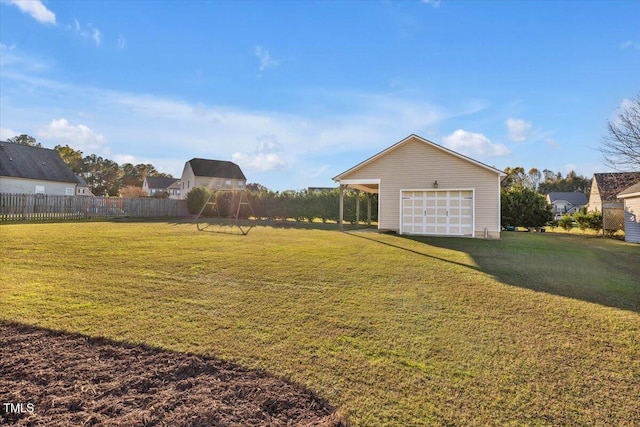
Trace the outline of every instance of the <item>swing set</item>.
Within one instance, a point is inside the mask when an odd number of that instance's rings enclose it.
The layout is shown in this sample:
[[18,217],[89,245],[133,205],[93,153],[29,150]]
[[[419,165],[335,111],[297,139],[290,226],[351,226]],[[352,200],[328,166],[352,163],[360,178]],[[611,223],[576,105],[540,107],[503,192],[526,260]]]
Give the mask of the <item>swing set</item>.
[[[249,219],[243,220],[240,215],[242,207],[247,206],[252,216],[256,216],[255,215],[250,203],[245,189],[222,189],[212,192],[193,221],[196,225],[198,231],[205,231],[217,233],[247,235],[255,225],[251,223]],[[211,206],[211,211],[218,216],[206,220],[202,220],[202,215],[207,206]],[[228,202],[230,217],[224,218],[222,215],[223,206],[218,205]],[[223,193],[222,201],[218,196]],[[235,229],[240,232],[234,232]]]

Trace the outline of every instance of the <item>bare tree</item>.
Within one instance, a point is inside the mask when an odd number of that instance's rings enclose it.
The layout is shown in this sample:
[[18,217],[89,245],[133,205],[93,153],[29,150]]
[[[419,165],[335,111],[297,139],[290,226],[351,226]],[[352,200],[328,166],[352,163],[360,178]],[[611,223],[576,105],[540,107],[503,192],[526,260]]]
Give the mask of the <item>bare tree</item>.
[[640,169],[640,92],[635,98],[623,103],[617,116],[608,122],[607,135],[603,138],[601,146],[599,150],[603,155],[606,164],[616,170],[636,170]]

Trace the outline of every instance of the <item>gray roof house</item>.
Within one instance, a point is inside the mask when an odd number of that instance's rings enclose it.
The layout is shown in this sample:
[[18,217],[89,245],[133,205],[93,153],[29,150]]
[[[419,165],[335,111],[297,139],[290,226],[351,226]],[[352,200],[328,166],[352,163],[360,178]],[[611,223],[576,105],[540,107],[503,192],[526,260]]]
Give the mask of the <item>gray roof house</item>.
[[78,175],[76,175],[78,182],[76,193],[76,195],[81,196],[94,196],[91,190],[89,185],[82,176]]
[[592,181],[592,185],[588,205],[588,211],[598,211],[602,212],[603,208],[622,208],[622,202],[615,197],[621,192],[640,181],[640,172],[620,172],[618,173],[595,173]]
[[199,186],[207,187],[213,190],[243,190],[246,185],[246,177],[238,165],[232,162],[228,161],[195,158],[186,162],[182,174],[180,181],[181,198],[185,198],[190,190]]
[[598,173],[594,174],[587,210],[590,212],[597,211],[603,213],[603,228],[606,230],[617,230],[624,229],[625,223],[624,200],[616,197],[621,193],[632,186],[640,182],[640,172],[621,172],[617,173]]
[[72,196],[76,194],[76,188],[79,182],[77,178],[55,150],[4,142],[0,142],[0,193],[48,194],[55,195],[68,195]]
[[573,214],[588,204],[588,200],[585,194],[580,192],[550,192],[547,196],[547,202],[552,205],[552,211],[557,220],[558,215],[559,216],[566,214]]
[[147,194],[153,197],[168,194],[170,198],[180,198],[180,180],[176,178],[158,177],[145,177],[142,188]]

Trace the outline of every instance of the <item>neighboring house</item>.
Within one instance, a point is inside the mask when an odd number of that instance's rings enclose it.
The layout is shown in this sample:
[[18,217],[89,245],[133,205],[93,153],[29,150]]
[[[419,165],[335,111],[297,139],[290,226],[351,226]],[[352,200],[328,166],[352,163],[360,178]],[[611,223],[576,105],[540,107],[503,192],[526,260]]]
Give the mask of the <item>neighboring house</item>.
[[176,178],[156,177],[146,177],[143,183],[142,188],[147,194],[153,197],[157,197],[167,193],[171,199],[180,199],[180,180]]
[[0,142],[0,193],[13,193],[59,195],[65,195],[74,196],[79,181],[55,150],[4,142]]
[[634,184],[640,182],[640,172],[621,172],[619,173],[598,173],[594,174],[587,210],[589,212],[597,211],[603,213],[603,223],[605,230],[611,230],[622,229],[624,226],[624,219],[623,202],[617,198],[618,194]]
[[640,243],[640,182],[637,183],[618,194],[617,198],[623,200],[625,221],[624,225],[625,235],[625,241],[636,243]]
[[587,205],[588,200],[585,194],[580,192],[552,192],[547,195],[547,202],[552,205],[552,211],[554,215],[554,218],[559,219],[560,216],[567,214],[571,215]]
[[333,178],[342,188],[347,187],[370,193],[378,193],[379,229],[395,231],[402,234],[458,236],[500,238],[500,185],[504,172],[441,146],[416,135],[410,136]]
[[94,196],[90,189],[90,187],[86,181],[81,177],[81,176],[77,175],[76,176],[78,183],[76,190],[76,195],[81,196]]
[[246,178],[239,166],[233,162],[195,158],[186,162],[182,174],[180,181],[181,198],[185,198],[190,190],[200,186],[207,187],[213,190],[243,190],[246,185]]

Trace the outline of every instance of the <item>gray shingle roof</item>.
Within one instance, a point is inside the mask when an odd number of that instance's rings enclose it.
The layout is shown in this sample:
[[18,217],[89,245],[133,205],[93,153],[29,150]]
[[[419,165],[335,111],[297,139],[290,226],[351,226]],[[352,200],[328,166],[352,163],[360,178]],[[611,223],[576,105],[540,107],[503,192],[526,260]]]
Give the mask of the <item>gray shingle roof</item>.
[[619,173],[599,173],[593,174],[597,184],[602,202],[607,202],[618,203],[619,201],[616,197],[620,192],[635,184],[640,182],[640,172],[623,172]]
[[195,176],[211,177],[246,180],[246,178],[239,166],[233,162],[227,161],[213,160],[194,158],[187,162],[190,164]]
[[0,176],[34,179],[59,182],[67,182],[77,184],[78,179],[64,162],[55,150],[37,147],[28,146],[5,142],[0,142]]
[[147,184],[150,189],[161,189],[163,190],[168,188],[177,181],[180,180],[176,178],[156,177],[146,177]]
[[588,202],[587,198],[585,194],[580,192],[550,192],[548,195],[549,199],[552,203],[557,200],[563,200],[567,201],[573,205],[573,206],[577,206],[586,205]]
[[79,186],[84,187],[89,187],[89,185],[82,176],[78,175],[76,175],[76,176]]

